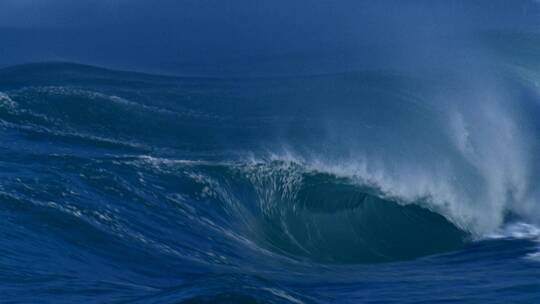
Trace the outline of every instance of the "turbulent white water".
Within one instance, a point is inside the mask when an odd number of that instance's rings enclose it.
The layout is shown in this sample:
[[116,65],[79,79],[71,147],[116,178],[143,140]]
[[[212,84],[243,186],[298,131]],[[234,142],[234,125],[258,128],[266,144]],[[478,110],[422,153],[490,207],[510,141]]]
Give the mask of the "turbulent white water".
[[[300,151],[287,142],[281,150],[272,150],[268,158],[301,164],[312,170],[349,178],[362,185],[369,185],[379,189],[385,196],[405,204],[419,203],[432,210],[442,214],[458,226],[478,237],[492,233],[507,223],[510,218],[516,217],[525,222],[536,225],[540,223],[540,195],[535,177],[540,173],[536,160],[539,150],[535,123],[538,107],[536,91],[525,98],[515,90],[530,90],[524,85],[513,83],[507,84],[502,77],[490,85],[474,86],[452,91],[443,97],[430,96],[429,103],[406,104],[407,109],[394,112],[395,118],[376,119],[373,123],[363,121],[362,114],[359,115],[359,121],[348,124],[335,123],[328,127],[326,137],[319,138],[319,146],[313,149]],[[330,119],[337,121],[342,118],[355,120],[343,114],[329,114]],[[429,114],[437,117],[436,121],[424,120],[423,108]],[[384,103],[372,102],[371,107],[380,107],[382,111],[389,111]],[[338,136],[348,134],[342,139]],[[362,113],[362,107],[356,113]]]

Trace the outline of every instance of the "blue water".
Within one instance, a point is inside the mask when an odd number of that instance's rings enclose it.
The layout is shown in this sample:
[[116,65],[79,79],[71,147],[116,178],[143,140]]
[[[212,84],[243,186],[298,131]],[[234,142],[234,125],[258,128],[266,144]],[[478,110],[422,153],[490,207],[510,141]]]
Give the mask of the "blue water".
[[[17,66],[0,70],[0,289],[0,303],[540,303],[540,210],[538,186],[540,92],[535,84],[539,76],[534,60],[508,49],[498,54],[507,64],[496,61],[481,82],[461,78],[461,69],[413,75],[404,71],[371,71],[340,74],[259,78],[166,77],[116,71],[65,63],[48,63]],[[514,41],[535,44],[535,37],[513,37]]]

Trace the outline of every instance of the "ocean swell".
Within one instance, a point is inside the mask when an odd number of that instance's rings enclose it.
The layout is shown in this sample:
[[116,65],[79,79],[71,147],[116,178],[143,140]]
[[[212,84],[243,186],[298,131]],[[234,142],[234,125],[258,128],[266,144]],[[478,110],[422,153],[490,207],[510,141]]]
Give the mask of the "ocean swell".
[[[41,194],[22,195],[19,188],[6,189],[6,195],[84,219],[90,224],[165,252],[195,260],[231,264],[227,254],[212,256],[159,235],[164,222],[174,226],[187,221],[200,230],[189,229],[185,234],[221,236],[228,247],[238,243],[254,251],[294,260],[348,264],[398,261],[457,250],[514,222],[538,225],[539,215],[534,179],[540,172],[534,164],[534,156],[539,147],[534,135],[539,130],[533,118],[539,111],[538,95],[530,82],[517,77],[514,69],[505,67],[502,76],[467,82],[457,73],[433,80],[433,74],[420,77],[384,71],[303,77],[250,79],[243,80],[162,78],[142,74],[120,73],[91,69],[93,78],[86,77],[88,67],[50,64],[49,72],[57,75],[50,80],[36,69],[28,81],[21,80],[33,67],[14,68],[0,72],[0,79],[6,79],[1,95],[0,120],[6,139],[6,155],[23,152],[34,158],[67,157],[66,165],[79,169],[78,161],[86,164],[76,183],[88,184],[92,190],[75,187],[72,192],[83,193],[113,205],[116,199],[124,204],[142,203],[153,212],[164,212],[156,218],[156,227],[145,232],[136,228],[143,220],[123,219],[124,215],[107,209],[98,211],[82,203],[34,200]],[[129,215],[135,218],[144,216],[136,208]],[[105,86],[103,82],[111,77],[117,80]],[[55,173],[62,177],[69,171],[59,170]],[[20,151],[21,143],[32,149]],[[76,75],[87,82],[77,81]]]

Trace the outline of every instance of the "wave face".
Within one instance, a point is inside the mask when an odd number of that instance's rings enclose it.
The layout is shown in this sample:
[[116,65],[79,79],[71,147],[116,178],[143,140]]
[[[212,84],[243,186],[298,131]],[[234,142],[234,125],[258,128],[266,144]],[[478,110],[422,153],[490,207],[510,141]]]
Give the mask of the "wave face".
[[538,199],[540,112],[538,57],[522,50],[540,48],[539,35],[491,31],[474,39],[483,45],[471,47],[471,54],[489,50],[489,58],[467,67],[443,64],[414,74],[407,69],[279,78],[234,79],[165,77],[114,71],[79,65],[54,63],[19,66],[0,70],[0,103],[1,154],[0,211],[5,222],[0,234],[0,287],[2,294],[21,303],[32,299],[26,290],[33,290],[47,302],[174,302],[321,303],[344,299],[353,302],[366,301],[373,293],[382,302],[398,302],[401,296],[414,290],[409,301],[533,302],[538,295],[538,246],[540,215]]

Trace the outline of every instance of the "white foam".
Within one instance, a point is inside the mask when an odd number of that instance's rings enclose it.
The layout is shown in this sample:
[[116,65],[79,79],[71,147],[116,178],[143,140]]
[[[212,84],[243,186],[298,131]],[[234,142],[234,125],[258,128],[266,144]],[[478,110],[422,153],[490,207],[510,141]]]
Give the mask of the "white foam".
[[525,258],[536,262],[540,262],[540,249],[539,247],[539,252],[532,253],[528,254]]
[[17,107],[17,103],[11,99],[9,95],[5,93],[1,92],[0,93],[0,107],[4,107],[9,109],[10,110],[14,109]]
[[527,254],[525,258],[536,262],[540,262],[540,227],[533,225],[525,223],[515,223],[504,226],[500,229],[494,233],[487,236],[488,239],[526,239],[534,241],[538,244],[535,252]]
[[487,234],[487,238],[496,239],[527,239],[540,240],[540,227],[533,225],[525,223],[519,222],[521,223],[514,223],[507,225],[488,235]]

